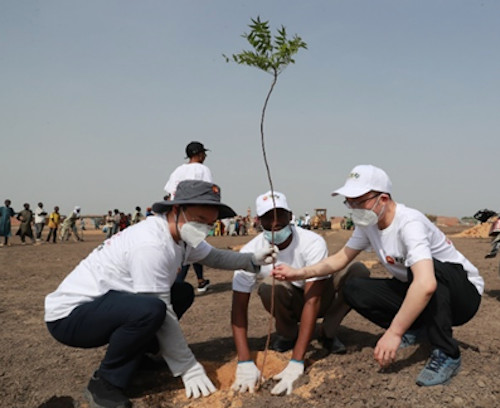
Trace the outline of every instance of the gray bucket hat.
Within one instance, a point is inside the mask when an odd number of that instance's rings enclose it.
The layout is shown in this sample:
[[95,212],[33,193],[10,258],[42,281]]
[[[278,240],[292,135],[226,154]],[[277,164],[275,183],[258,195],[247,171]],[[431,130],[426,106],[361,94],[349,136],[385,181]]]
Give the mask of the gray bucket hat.
[[153,204],[152,209],[155,213],[163,213],[167,211],[174,205],[206,205],[218,207],[219,211],[218,218],[227,218],[234,217],[236,214],[230,207],[220,202],[220,188],[215,184],[199,180],[184,180],[179,183],[176,190],[175,197],[173,200],[166,200],[157,202]]

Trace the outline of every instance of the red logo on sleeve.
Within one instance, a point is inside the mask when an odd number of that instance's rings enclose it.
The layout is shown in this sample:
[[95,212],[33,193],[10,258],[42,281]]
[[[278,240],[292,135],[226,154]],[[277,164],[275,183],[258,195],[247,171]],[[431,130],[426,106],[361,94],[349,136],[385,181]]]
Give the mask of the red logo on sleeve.
[[393,257],[387,255],[385,259],[386,259],[386,262],[392,265],[396,263],[395,262],[394,258],[391,258]]

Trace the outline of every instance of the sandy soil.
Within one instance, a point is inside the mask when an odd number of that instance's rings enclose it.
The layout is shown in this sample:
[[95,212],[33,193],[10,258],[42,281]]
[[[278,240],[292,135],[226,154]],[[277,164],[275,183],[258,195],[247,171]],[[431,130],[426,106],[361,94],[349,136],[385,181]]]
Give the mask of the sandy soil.
[[[325,355],[315,340],[308,351],[306,375],[302,378],[291,396],[283,397],[270,396],[271,381],[267,381],[256,395],[236,395],[230,389],[235,369],[235,352],[230,330],[231,272],[207,269],[206,276],[213,282],[210,291],[196,297],[194,304],[181,321],[184,332],[197,358],[204,364],[211,378],[219,389],[213,396],[199,400],[187,400],[180,380],[171,376],[168,371],[138,373],[129,393],[136,407],[283,407],[285,403],[289,407],[415,407],[449,406],[454,407],[500,407],[500,324],[499,320],[500,280],[498,273],[499,259],[483,259],[489,248],[489,238],[470,238],[466,235],[452,238],[455,244],[480,270],[486,282],[486,290],[479,312],[473,320],[454,331],[462,350],[462,371],[449,385],[426,388],[416,386],[414,381],[431,351],[426,344],[413,346],[399,352],[397,362],[389,369],[381,372],[373,358],[373,347],[383,331],[352,311],[344,321],[339,334],[349,350],[346,355]],[[43,322],[43,301],[45,295],[55,289],[64,276],[104,238],[102,233],[87,233],[83,243],[69,242],[64,243],[20,246],[16,236],[11,247],[0,249],[0,320],[1,324],[0,349],[0,406],[12,408],[50,408],[89,407],[81,394],[103,355],[104,348],[89,350],[74,349],[61,345],[51,338]],[[250,300],[250,344],[256,352],[264,349],[268,324],[268,317],[255,294]],[[269,352],[266,359],[265,377],[280,372],[291,355]],[[332,253],[344,244],[350,233],[345,231],[322,231]],[[249,237],[220,237],[208,239],[213,245],[222,248],[235,247],[244,243]],[[384,276],[385,272],[369,253],[360,258],[372,266],[374,275]],[[460,232],[459,228],[444,230],[450,237]],[[195,283],[194,272],[189,272],[188,281]],[[262,352],[258,352],[258,360],[262,360]]]

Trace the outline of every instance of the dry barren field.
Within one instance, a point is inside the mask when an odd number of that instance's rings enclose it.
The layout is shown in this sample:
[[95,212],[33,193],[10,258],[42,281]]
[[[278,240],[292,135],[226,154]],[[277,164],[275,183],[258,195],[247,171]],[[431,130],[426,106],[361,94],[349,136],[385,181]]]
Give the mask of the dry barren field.
[[[346,355],[324,355],[317,342],[313,341],[307,355],[307,370],[291,396],[281,397],[270,396],[270,380],[254,395],[236,395],[230,389],[235,369],[235,351],[230,328],[231,272],[206,268],[205,274],[213,284],[205,294],[197,295],[194,303],[181,322],[186,337],[198,359],[202,362],[219,390],[208,398],[193,401],[185,398],[181,380],[171,376],[168,372],[139,372],[130,391],[135,407],[354,407],[500,407],[500,278],[498,274],[499,259],[483,259],[489,248],[489,239],[469,235],[453,237],[457,230],[445,230],[456,245],[480,270],[486,282],[486,289],[479,312],[471,322],[454,330],[462,350],[462,370],[449,385],[422,389],[413,383],[429,354],[429,345],[415,345],[399,352],[398,361],[389,369],[381,372],[372,356],[374,347],[382,331],[352,311],[344,321],[339,336],[349,349]],[[71,269],[105,238],[103,233],[87,232],[83,243],[69,241],[65,243],[21,246],[16,236],[11,247],[0,248],[0,319],[1,325],[0,350],[0,406],[11,408],[54,408],[87,407],[82,392],[104,353],[104,348],[89,350],[74,349],[61,345],[51,338],[43,323],[43,303],[45,295],[53,290]],[[254,294],[250,306],[250,343],[256,352],[264,349],[269,317]],[[284,367],[290,354],[268,353],[264,376],[269,377]],[[327,240],[331,254],[346,242],[350,233],[345,231],[319,231]],[[212,237],[208,239],[216,248],[238,247],[252,237]],[[371,254],[363,254],[361,259],[372,266],[374,275],[383,276],[384,272]],[[194,273],[190,270],[187,280],[194,284]]]

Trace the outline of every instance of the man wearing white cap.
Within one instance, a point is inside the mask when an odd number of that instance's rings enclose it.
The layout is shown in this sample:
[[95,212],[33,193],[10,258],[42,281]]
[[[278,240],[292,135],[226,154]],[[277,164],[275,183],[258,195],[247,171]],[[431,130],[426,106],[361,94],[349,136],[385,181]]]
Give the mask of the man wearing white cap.
[[[320,339],[324,348],[333,353],[345,353],[346,349],[336,336],[341,321],[350,309],[344,302],[339,290],[351,273],[347,271],[336,275],[335,279],[329,276],[290,282],[276,281],[274,314],[277,335],[272,347],[276,351],[283,352],[294,349],[288,366],[274,378],[280,380],[272,390],[272,394],[291,393],[294,381],[304,373],[304,355],[315,330],[317,317],[323,317],[320,333]],[[279,249],[277,262],[290,264],[297,268],[315,264],[329,255],[325,240],[316,233],[300,228],[291,223],[292,214],[284,194],[275,191],[276,221],[274,217],[273,195],[270,191],[256,198],[256,212],[264,231],[244,246],[240,252],[253,252],[262,248],[267,248],[272,241]],[[248,321],[248,305],[251,292],[258,284],[258,293],[265,308],[269,312],[271,308],[272,287],[271,264],[263,267],[258,275],[241,270],[236,270],[233,278],[232,329],[238,356],[238,362],[233,389],[242,392],[253,392],[260,376],[260,372],[251,358],[247,337]],[[368,271],[361,271],[361,275],[368,276]]]
[[273,273],[279,279],[301,279],[335,273],[342,269],[362,251],[371,247],[381,263],[393,277],[389,279],[355,278],[347,282],[343,289],[345,300],[352,308],[371,321],[387,330],[379,340],[374,351],[374,357],[381,366],[385,367],[394,362],[398,348],[416,342],[415,333],[425,332],[433,350],[429,360],[415,382],[422,387],[447,383],[458,371],[461,365],[460,352],[456,341],[452,335],[452,327],[464,324],[474,316],[478,309],[484,287],[484,282],[477,269],[454,247],[452,243],[425,215],[392,200],[392,183],[384,171],[372,165],[358,165],[351,171],[344,186],[334,191],[332,195],[342,195],[346,197],[344,203],[352,212],[352,217],[356,227],[353,234],[343,249],[318,264],[300,269],[294,269],[280,264]]

